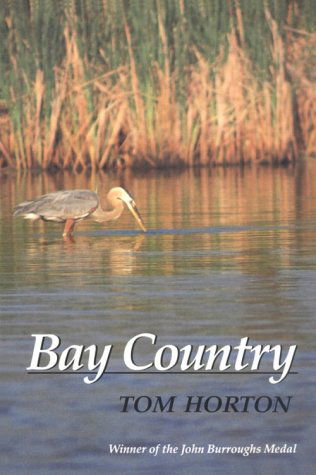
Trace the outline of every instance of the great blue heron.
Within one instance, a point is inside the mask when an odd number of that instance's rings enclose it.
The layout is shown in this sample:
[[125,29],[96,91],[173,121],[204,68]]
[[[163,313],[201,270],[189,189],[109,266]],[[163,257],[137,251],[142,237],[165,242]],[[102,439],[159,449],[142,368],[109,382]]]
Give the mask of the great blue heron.
[[107,201],[111,208],[108,210],[104,210],[101,205],[100,200],[96,192],[85,190],[73,190],[59,191],[40,196],[31,201],[26,201],[16,206],[14,210],[14,216],[22,216],[26,219],[35,220],[41,219],[45,221],[52,221],[65,224],[63,232],[63,237],[72,236],[76,222],[80,221],[89,217],[100,223],[118,219],[124,210],[124,202],[133,215],[142,230],[146,232],[146,229],[132,197],[121,187],[115,187],[110,190],[107,195]]

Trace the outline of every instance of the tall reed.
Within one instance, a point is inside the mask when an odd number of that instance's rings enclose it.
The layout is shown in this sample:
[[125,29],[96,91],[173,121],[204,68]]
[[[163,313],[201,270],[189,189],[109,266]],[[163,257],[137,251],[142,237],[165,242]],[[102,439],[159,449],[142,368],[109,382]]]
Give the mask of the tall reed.
[[0,167],[83,169],[87,168],[192,166],[226,164],[295,162],[301,154],[316,154],[315,79],[314,71],[316,35],[315,30],[316,13],[311,0],[265,0],[259,3],[248,0],[172,0],[97,0],[5,0],[0,5],[0,37],[4,47],[0,53]]

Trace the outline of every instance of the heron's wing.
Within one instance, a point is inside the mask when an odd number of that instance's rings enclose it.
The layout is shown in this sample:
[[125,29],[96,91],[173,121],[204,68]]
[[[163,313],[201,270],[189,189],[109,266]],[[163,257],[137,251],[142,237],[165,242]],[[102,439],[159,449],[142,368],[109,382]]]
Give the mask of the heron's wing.
[[17,205],[14,211],[14,216],[23,215],[21,216],[32,215],[44,218],[49,220],[62,221],[68,218],[80,219],[86,217],[97,208],[99,201],[97,194],[88,190],[68,190],[66,191],[59,191],[41,196],[31,201],[27,201]]

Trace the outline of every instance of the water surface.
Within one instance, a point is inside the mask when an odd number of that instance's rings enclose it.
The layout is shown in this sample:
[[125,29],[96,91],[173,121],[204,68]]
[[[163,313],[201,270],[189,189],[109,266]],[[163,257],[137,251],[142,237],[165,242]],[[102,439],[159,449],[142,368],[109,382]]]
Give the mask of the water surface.
[[[23,175],[1,174],[0,182],[1,389],[2,473],[194,473],[286,473],[313,474],[315,430],[312,422],[315,400],[313,389],[315,374],[316,242],[316,162],[310,161],[303,167],[280,169],[261,168],[140,174],[125,173],[121,176]],[[281,384],[270,385],[267,375],[143,375],[107,374],[93,386],[84,384],[81,375],[29,375],[26,371],[33,349],[32,334],[49,333],[60,335],[63,347],[74,344],[114,345],[108,371],[125,371],[122,355],[126,343],[132,336],[145,332],[158,335],[158,345],[235,345],[246,335],[253,344],[299,345],[293,368],[298,374],[289,375]],[[125,186],[133,195],[149,231],[147,235],[141,234],[127,210],[118,221],[107,226],[84,222],[77,226],[74,242],[62,240],[60,226],[50,223],[32,223],[12,217],[13,205],[41,194],[62,189],[98,187],[103,198],[110,186]],[[109,443],[154,446],[159,443],[233,446],[298,443],[297,455],[188,455],[181,457],[177,455],[109,455]],[[294,396],[288,413],[204,413],[184,413],[182,409],[187,395],[243,395]],[[179,403],[174,413],[122,413],[121,395],[177,396]],[[153,357],[153,346],[139,345],[136,362],[143,364]],[[263,369],[271,369],[271,359],[266,361]]]

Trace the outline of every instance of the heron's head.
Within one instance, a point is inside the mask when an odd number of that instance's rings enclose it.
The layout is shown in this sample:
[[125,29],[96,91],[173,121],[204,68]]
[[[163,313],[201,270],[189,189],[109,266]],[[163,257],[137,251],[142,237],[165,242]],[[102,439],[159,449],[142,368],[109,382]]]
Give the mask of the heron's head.
[[124,202],[134,217],[141,229],[145,232],[147,231],[146,227],[145,227],[142,219],[134,201],[127,191],[120,187],[115,187],[110,190],[108,197],[111,197],[111,200],[120,200]]

